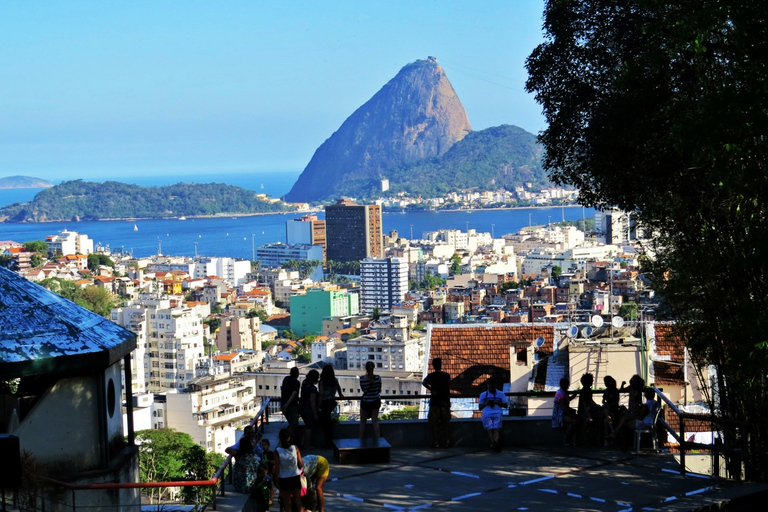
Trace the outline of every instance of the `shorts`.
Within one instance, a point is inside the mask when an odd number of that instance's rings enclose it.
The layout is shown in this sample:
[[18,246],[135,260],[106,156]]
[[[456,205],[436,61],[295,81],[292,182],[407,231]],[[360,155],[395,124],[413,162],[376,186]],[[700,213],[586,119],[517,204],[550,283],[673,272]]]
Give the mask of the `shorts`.
[[301,489],[301,483],[300,476],[296,474],[296,476],[284,478],[281,477],[279,480],[279,486],[278,488],[282,491],[293,491]]
[[381,405],[381,401],[382,400],[378,399],[374,401],[361,401],[360,406],[361,410],[363,410],[369,413],[376,409],[377,411]]
[[450,406],[430,405],[428,415],[428,422],[432,423],[443,424],[448,423],[451,417]]
[[502,414],[495,414],[482,417],[482,422],[484,429],[489,430],[500,429],[502,425]]
[[318,456],[317,460],[317,464],[316,477],[319,478],[328,477],[330,472],[330,468],[328,460],[322,456]]

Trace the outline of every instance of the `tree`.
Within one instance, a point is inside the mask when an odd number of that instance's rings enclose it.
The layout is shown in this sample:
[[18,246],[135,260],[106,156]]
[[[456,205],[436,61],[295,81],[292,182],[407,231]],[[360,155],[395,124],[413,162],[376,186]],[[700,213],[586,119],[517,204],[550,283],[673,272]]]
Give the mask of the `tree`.
[[380,310],[378,307],[374,307],[372,311],[371,317],[374,321],[379,319],[380,317]]
[[437,287],[446,283],[446,281],[438,276],[431,275],[431,272],[427,272],[421,284],[421,288],[428,290],[433,290]]
[[451,262],[450,271],[452,275],[457,275],[461,273],[461,257],[455,252],[451,258]]
[[619,310],[618,315],[627,320],[636,320],[637,318],[638,305],[634,301],[629,301],[622,304]]
[[48,255],[48,244],[44,241],[38,240],[31,241],[25,242],[21,245],[28,251],[38,253],[42,255]]
[[44,261],[42,257],[38,254],[37,253],[33,253],[30,258],[30,263],[33,268],[38,268],[43,265]]
[[[142,482],[150,482],[184,480],[188,469],[185,462],[185,456],[191,448],[198,447],[189,435],[170,428],[155,429],[138,431],[135,435],[138,448],[140,478]],[[151,501],[156,502],[169,492],[167,488],[150,488],[143,491],[149,494]]]
[[768,51],[768,14],[759,3],[642,0],[622,2],[603,0],[562,2],[550,0],[545,8],[545,40],[526,61],[530,76],[526,86],[542,105],[549,127],[539,136],[545,150],[544,163],[556,183],[578,186],[582,205],[600,208],[615,206],[634,215],[647,231],[657,234],[652,244],[656,258],[646,264],[655,287],[668,306],[700,372],[711,364],[716,370],[717,396],[709,399],[710,407],[721,416],[748,423],[751,428],[725,427],[725,443],[735,449],[748,442],[745,464],[748,479],[768,480],[768,415],[754,404],[763,402],[768,361],[768,244],[764,243],[768,232],[768,183],[765,170],[768,166],[768,84],[764,73]]
[[100,266],[108,266],[114,268],[115,264],[108,256],[101,254],[93,253],[88,255],[87,260],[87,265],[89,270],[96,272]]
[[[186,449],[181,470],[184,472],[184,479],[189,481],[210,479],[218,468],[224,462],[224,458],[221,454],[213,453],[206,453],[205,449],[198,445],[194,445]],[[188,487],[180,487],[180,497],[186,503],[207,504],[211,502],[215,489],[209,486],[205,487]]]
[[559,280],[559,278],[562,274],[562,269],[560,266],[554,265],[551,270],[551,275],[553,279],[558,280]]
[[78,290],[75,296],[74,302],[108,319],[111,315],[111,311],[115,306],[115,295],[103,287],[93,285]]
[[204,322],[208,324],[211,334],[215,333],[220,327],[221,325],[221,319],[217,317],[211,316],[206,319]]

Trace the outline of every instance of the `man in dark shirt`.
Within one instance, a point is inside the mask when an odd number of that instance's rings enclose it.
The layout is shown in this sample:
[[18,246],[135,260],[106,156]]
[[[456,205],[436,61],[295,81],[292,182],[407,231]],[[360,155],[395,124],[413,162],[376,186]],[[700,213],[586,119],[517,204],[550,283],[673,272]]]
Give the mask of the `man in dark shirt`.
[[298,379],[299,375],[299,371],[297,367],[292,367],[289,374],[284,379],[281,386],[281,410],[291,428],[298,426],[300,413],[299,410],[299,398],[300,384]]
[[428,421],[432,429],[433,440],[435,448],[450,446],[450,432],[449,428],[450,414],[450,385],[451,379],[450,375],[442,370],[442,358],[433,358],[432,363],[434,371],[426,376],[422,383],[424,387],[428,389],[431,394],[428,417]]

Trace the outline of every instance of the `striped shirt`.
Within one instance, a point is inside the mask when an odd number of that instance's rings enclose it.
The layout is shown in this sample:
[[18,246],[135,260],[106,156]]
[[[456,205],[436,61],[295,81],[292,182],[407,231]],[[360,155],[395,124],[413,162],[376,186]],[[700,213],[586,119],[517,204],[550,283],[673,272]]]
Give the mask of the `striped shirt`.
[[362,401],[371,402],[380,399],[382,383],[380,375],[374,375],[373,381],[370,381],[366,375],[360,377],[360,387],[363,392]]

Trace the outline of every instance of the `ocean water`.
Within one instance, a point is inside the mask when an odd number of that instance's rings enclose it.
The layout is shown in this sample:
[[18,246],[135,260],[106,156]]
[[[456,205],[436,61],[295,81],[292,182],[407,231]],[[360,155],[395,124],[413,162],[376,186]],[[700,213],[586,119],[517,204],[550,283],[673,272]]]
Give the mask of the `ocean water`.
[[[13,240],[19,242],[39,240],[67,229],[86,234],[97,243],[130,252],[139,257],[160,253],[175,255],[226,256],[251,260],[258,245],[285,241],[285,220],[301,217],[300,213],[262,215],[243,217],[226,217],[178,220],[94,221],[16,224],[0,223],[0,240]],[[401,212],[384,212],[383,227],[385,234],[396,229],[400,236],[408,238],[420,238],[423,232],[441,229],[475,229],[479,231],[493,232],[496,237],[518,232],[520,228],[527,226],[594,216],[594,210],[578,207],[526,208],[503,210]]]

